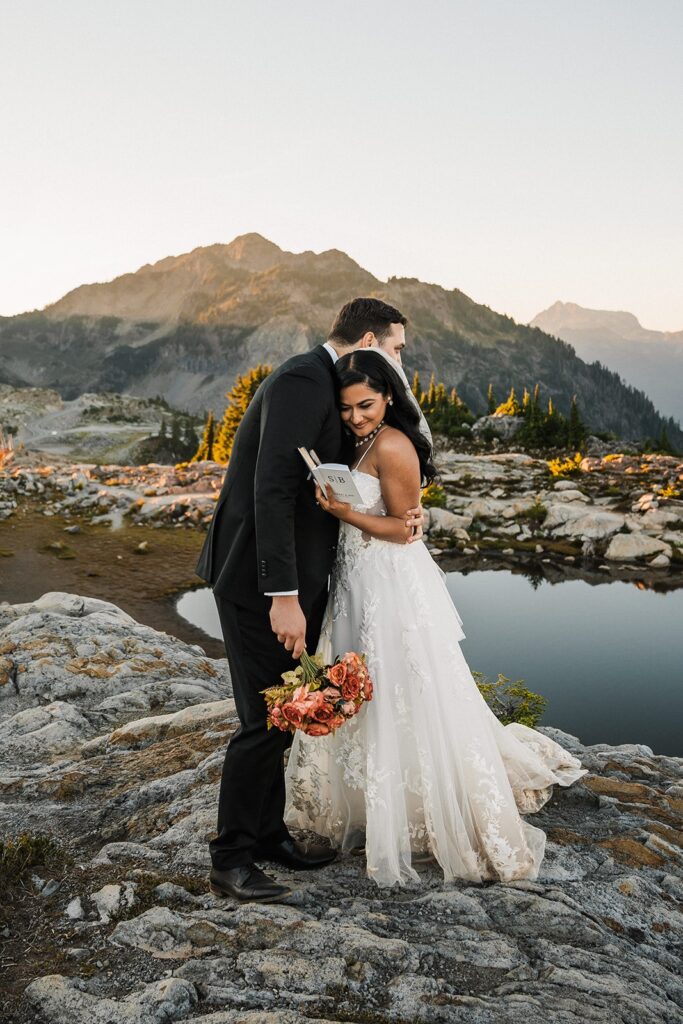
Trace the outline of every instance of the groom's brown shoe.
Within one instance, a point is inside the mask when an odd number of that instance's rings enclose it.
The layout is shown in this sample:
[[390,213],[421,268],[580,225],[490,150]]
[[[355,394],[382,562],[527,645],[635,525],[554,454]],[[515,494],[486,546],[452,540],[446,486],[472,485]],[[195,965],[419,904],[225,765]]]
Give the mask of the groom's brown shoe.
[[337,851],[327,846],[319,844],[304,847],[290,837],[276,844],[269,844],[265,846],[256,846],[251,853],[257,861],[264,860],[275,862],[296,870],[306,870],[320,868],[334,861],[337,856]]
[[220,871],[212,867],[209,874],[209,888],[212,893],[219,896],[231,896],[241,901],[278,902],[290,895],[292,890],[288,887],[277,882],[252,863],[231,868]]

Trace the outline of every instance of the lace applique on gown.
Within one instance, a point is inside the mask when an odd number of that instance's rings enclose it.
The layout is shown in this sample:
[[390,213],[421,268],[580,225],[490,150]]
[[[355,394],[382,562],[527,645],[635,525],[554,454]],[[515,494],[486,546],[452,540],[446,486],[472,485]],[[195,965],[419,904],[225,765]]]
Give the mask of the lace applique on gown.
[[[418,880],[410,854],[433,853],[448,881],[458,877],[474,881],[536,879],[545,850],[546,834],[520,816],[538,810],[550,799],[555,783],[567,787],[587,772],[578,759],[554,741],[534,729],[515,723],[504,726],[484,702],[461,651],[462,622],[446,587],[445,576],[421,541],[406,546],[376,539],[342,522],[326,615],[318,649],[329,660],[351,649],[365,654],[375,686],[373,700],[335,734],[318,738],[295,733],[286,771],[287,792],[286,823],[327,837],[344,852],[365,842],[367,873],[381,886]],[[378,479],[355,468],[353,477],[364,500],[360,510],[375,515],[387,514]]]

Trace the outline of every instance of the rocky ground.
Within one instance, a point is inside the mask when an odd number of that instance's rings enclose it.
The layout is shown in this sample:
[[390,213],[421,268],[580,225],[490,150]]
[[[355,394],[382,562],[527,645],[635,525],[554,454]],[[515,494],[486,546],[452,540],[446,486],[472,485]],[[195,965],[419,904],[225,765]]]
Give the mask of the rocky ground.
[[643,454],[613,454],[584,457],[563,474],[552,475],[548,461],[515,450],[486,455],[457,452],[444,447],[437,454],[447,505],[446,509],[430,509],[429,537],[432,545],[444,552],[460,555],[459,564],[493,554],[513,562],[535,560],[562,566],[567,573],[620,575],[643,571],[654,584],[671,587],[683,585],[683,461],[680,457]]
[[[440,442],[436,457],[447,507],[430,509],[428,531],[432,551],[455,557],[459,564],[472,564],[485,557],[520,564],[550,564],[586,573],[624,576],[636,571],[663,587],[683,586],[683,460],[676,456],[613,453],[587,456],[558,476],[552,474],[547,460],[514,450],[485,452],[456,450]],[[24,498],[39,499],[45,516],[68,515],[116,525],[123,521],[160,526],[207,527],[226,470],[217,463],[127,466],[59,461],[45,466],[44,459],[16,454],[0,472],[0,519],[11,517]]]
[[117,526],[125,515],[129,522],[163,526],[171,525],[206,526],[210,520],[226,468],[214,461],[175,466],[153,464],[138,466],[100,465],[59,460],[46,464],[44,458],[34,455],[24,459],[16,455],[0,472],[0,519],[10,517],[24,497],[40,499],[43,514],[47,516],[61,515],[84,516],[89,522],[105,522]]
[[[540,877],[533,882],[444,885],[436,865],[420,865],[420,884],[404,890],[380,890],[365,877],[363,857],[349,856],[316,873],[272,872],[296,887],[284,905],[237,905],[207,892],[208,840],[214,831],[220,766],[235,717],[226,662],[207,658],[203,650],[142,625],[110,603],[54,592],[26,605],[0,605],[0,832],[6,839],[1,869],[7,871],[8,839],[24,831],[32,836],[26,870],[5,878],[0,917],[3,986],[0,1017],[9,1024],[140,1024],[201,1019],[209,1024],[303,1024],[307,1021],[412,1024],[471,1022],[675,1024],[683,1014],[680,956],[683,890],[683,759],[655,755],[643,744],[583,746],[579,739],[549,727],[540,728],[581,758],[589,773],[567,790],[560,788],[532,821],[547,831],[548,843]],[[39,835],[51,835],[55,845],[40,848]]]
[[56,390],[35,387],[17,388],[0,383],[0,428],[16,429],[15,448],[20,445],[31,451],[40,451],[42,459],[63,455],[72,460],[127,461],[140,442],[157,433],[165,408],[155,401],[117,393],[85,393],[71,400],[63,399]]

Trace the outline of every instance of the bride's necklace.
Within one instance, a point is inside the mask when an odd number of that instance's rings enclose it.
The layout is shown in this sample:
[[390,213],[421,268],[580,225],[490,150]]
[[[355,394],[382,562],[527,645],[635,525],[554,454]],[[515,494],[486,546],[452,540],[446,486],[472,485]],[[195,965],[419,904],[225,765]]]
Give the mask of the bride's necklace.
[[384,420],[382,420],[374,430],[369,434],[360,440],[354,442],[355,447],[357,448],[365,444],[378,434],[378,433],[384,425]]

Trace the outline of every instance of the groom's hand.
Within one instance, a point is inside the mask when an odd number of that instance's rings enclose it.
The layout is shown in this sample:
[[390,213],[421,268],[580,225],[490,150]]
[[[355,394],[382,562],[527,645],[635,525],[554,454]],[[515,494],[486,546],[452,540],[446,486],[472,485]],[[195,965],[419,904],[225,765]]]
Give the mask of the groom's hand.
[[404,516],[406,527],[413,531],[407,540],[407,544],[421,539],[423,535],[424,519],[424,510],[420,504],[418,507],[407,511]]
[[306,620],[296,595],[290,596],[273,596],[270,614],[271,627],[279,642],[283,643],[287,651],[291,651],[294,659],[299,659],[305,646],[306,630]]

